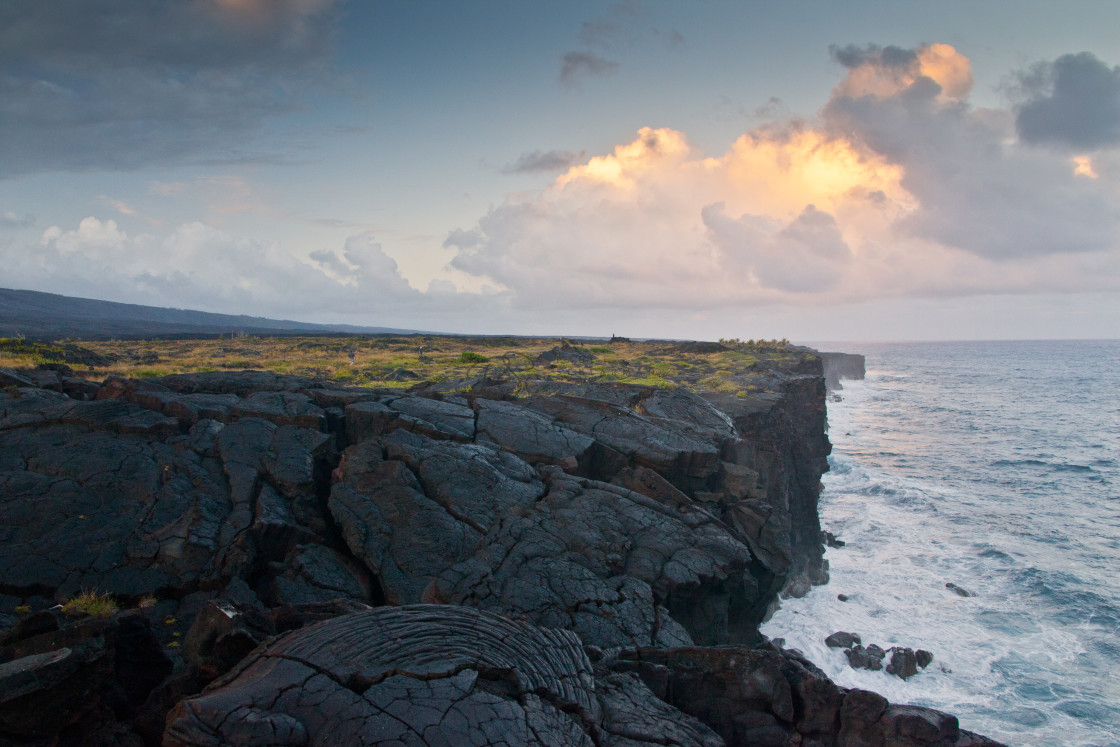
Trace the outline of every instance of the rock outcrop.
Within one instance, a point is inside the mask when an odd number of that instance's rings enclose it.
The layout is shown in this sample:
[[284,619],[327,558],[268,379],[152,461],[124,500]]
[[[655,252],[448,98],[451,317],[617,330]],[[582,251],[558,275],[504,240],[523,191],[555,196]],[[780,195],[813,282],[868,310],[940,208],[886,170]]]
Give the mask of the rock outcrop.
[[[38,745],[89,734],[88,744],[333,744],[380,739],[402,743],[681,744],[785,744],[798,736],[825,744],[978,744],[943,713],[902,710],[837,687],[805,661],[765,642],[756,630],[780,593],[798,594],[827,579],[816,504],[828,452],[820,359],[800,353],[764,372],[766,388],[734,395],[628,385],[505,382],[486,378],[405,392],[338,388],[328,382],[256,371],[181,375],[141,381],[112,379],[76,398],[16,374],[0,394],[0,630],[0,740]],[[89,588],[111,595],[130,611],[108,618],[68,618],[52,607]]]
[[822,362],[826,385],[828,391],[835,391],[843,388],[840,382],[842,379],[855,380],[863,380],[866,374],[865,357],[859,354],[828,352],[819,353]]

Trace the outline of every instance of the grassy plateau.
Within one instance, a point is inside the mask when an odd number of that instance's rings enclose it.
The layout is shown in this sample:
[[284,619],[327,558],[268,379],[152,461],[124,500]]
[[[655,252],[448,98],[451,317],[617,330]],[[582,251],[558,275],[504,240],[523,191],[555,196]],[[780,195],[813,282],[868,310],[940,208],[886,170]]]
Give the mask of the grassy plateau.
[[169,374],[252,369],[331,380],[339,385],[404,389],[418,385],[459,382],[485,375],[518,381],[564,381],[578,383],[615,382],[669,388],[683,386],[695,391],[714,391],[742,396],[766,387],[762,379],[770,370],[794,362],[798,356],[785,340],[722,340],[718,343],[613,340],[585,342],[553,338],[376,335],[372,336],[236,337],[220,339],[34,342],[0,337],[0,368],[18,370],[66,367],[76,376],[98,381],[109,377],[150,378]]

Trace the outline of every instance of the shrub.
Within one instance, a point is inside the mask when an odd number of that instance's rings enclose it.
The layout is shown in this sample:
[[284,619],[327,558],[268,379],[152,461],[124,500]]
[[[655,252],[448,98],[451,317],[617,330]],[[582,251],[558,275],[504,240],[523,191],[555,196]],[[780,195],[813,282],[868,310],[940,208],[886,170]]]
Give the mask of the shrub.
[[111,595],[107,594],[100,594],[95,590],[82,590],[79,594],[68,601],[63,606],[63,612],[68,615],[88,615],[98,617],[109,617],[118,611],[119,607]]
[[700,379],[697,383],[701,388],[711,391],[726,393],[735,393],[740,389],[734,382],[718,376],[711,376]]
[[155,378],[168,375],[172,372],[167,369],[136,369],[131,372],[132,378],[141,379]]
[[489,361],[489,358],[472,351],[462,351],[456,361],[462,364],[474,364],[485,363]]

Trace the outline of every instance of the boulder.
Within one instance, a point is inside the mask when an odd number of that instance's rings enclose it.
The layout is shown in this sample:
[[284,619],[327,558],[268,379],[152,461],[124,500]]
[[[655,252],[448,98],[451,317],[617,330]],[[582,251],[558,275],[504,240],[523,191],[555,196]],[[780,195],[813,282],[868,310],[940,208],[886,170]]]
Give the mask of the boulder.
[[826,646],[833,648],[848,648],[861,643],[861,639],[858,634],[842,631],[836,631],[825,639]]
[[906,647],[893,647],[887,650],[890,655],[890,661],[885,668],[886,672],[897,676],[905,680],[918,673],[919,668],[916,656],[914,650]]

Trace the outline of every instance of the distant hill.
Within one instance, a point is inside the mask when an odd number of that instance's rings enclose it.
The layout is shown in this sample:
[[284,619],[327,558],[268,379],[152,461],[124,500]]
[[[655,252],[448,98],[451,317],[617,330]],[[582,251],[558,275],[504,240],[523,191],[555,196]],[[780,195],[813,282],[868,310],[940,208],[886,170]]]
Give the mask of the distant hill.
[[103,339],[153,337],[185,337],[237,333],[260,335],[335,334],[408,334],[416,331],[383,327],[364,327],[348,325],[326,325],[239,315],[231,315],[85,299],[25,290],[0,289],[0,337],[11,337],[20,334],[31,340],[51,340],[70,337],[86,339]]

